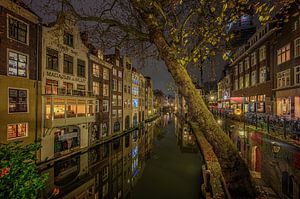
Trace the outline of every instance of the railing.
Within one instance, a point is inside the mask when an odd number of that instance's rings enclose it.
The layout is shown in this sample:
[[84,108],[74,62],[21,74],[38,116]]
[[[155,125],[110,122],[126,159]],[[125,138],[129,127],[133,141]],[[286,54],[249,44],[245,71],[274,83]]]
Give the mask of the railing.
[[221,113],[216,111],[213,111],[214,115],[219,117],[226,118],[237,121],[242,122],[246,125],[251,125],[264,130],[268,132],[269,133],[278,133],[282,135],[286,138],[288,136],[291,138],[300,140],[300,118],[294,119],[289,118],[285,117],[276,116],[268,114],[262,113],[245,113],[247,114],[237,116],[237,115],[225,113]]

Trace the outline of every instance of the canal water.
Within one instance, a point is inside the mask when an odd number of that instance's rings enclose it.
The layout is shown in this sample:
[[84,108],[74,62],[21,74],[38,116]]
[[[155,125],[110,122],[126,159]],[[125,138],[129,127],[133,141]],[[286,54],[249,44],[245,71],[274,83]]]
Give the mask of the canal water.
[[168,114],[159,119],[150,123],[146,123],[144,127],[138,130],[133,131],[113,140],[95,147],[83,153],[79,153],[55,162],[42,170],[49,175],[46,187],[44,191],[40,193],[40,198],[70,198],[83,199],[90,198],[113,199],[166,199],[170,198],[175,199],[193,199],[200,198],[200,190],[202,182],[201,173],[202,157],[198,149],[194,136],[189,131],[188,126],[179,122]]

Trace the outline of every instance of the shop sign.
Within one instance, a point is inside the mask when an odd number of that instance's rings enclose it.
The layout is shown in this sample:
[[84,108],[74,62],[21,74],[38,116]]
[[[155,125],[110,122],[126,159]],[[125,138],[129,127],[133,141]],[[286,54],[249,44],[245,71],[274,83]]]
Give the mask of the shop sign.
[[260,145],[262,145],[262,141],[263,143],[262,138],[262,134],[259,132],[253,132],[251,135],[251,140]]
[[53,77],[58,78],[62,80],[67,80],[79,82],[86,82],[86,79],[84,78],[76,77],[68,75],[55,72],[51,71],[47,71],[47,76],[49,77]]

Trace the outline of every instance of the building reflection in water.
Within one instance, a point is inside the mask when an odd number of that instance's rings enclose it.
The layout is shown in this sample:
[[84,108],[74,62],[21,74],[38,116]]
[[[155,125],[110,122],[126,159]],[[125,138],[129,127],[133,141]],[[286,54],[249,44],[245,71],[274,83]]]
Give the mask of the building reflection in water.
[[197,153],[199,150],[196,140],[196,139],[188,124],[183,122],[179,122],[179,121],[175,116],[175,131],[177,138],[177,143],[179,146],[182,152],[191,153]]
[[106,143],[97,146],[84,153],[79,153],[64,159],[55,162],[41,172],[48,173],[49,177],[47,182],[46,189],[40,194],[40,198],[70,198],[83,199],[90,198],[113,199],[128,199],[132,197],[131,192],[133,187],[137,182],[139,178],[142,174],[145,166],[145,161],[150,158],[153,145],[153,134],[159,125],[159,121],[145,124],[144,129],[136,130],[123,136]]

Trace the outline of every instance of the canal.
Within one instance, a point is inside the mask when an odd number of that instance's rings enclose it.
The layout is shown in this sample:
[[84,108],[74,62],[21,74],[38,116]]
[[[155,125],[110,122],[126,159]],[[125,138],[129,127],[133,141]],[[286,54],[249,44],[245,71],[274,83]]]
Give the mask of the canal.
[[199,151],[194,137],[186,124],[182,124],[168,115],[149,123],[145,123],[144,127],[92,148],[85,152],[78,153],[50,164],[42,172],[48,174],[48,179],[46,187],[44,191],[40,193],[40,198],[74,198],[79,199],[92,198],[115,199],[146,199],[151,198],[162,199],[169,198],[176,199],[187,198],[192,199],[200,198],[200,190],[202,182],[201,175],[202,156]]

